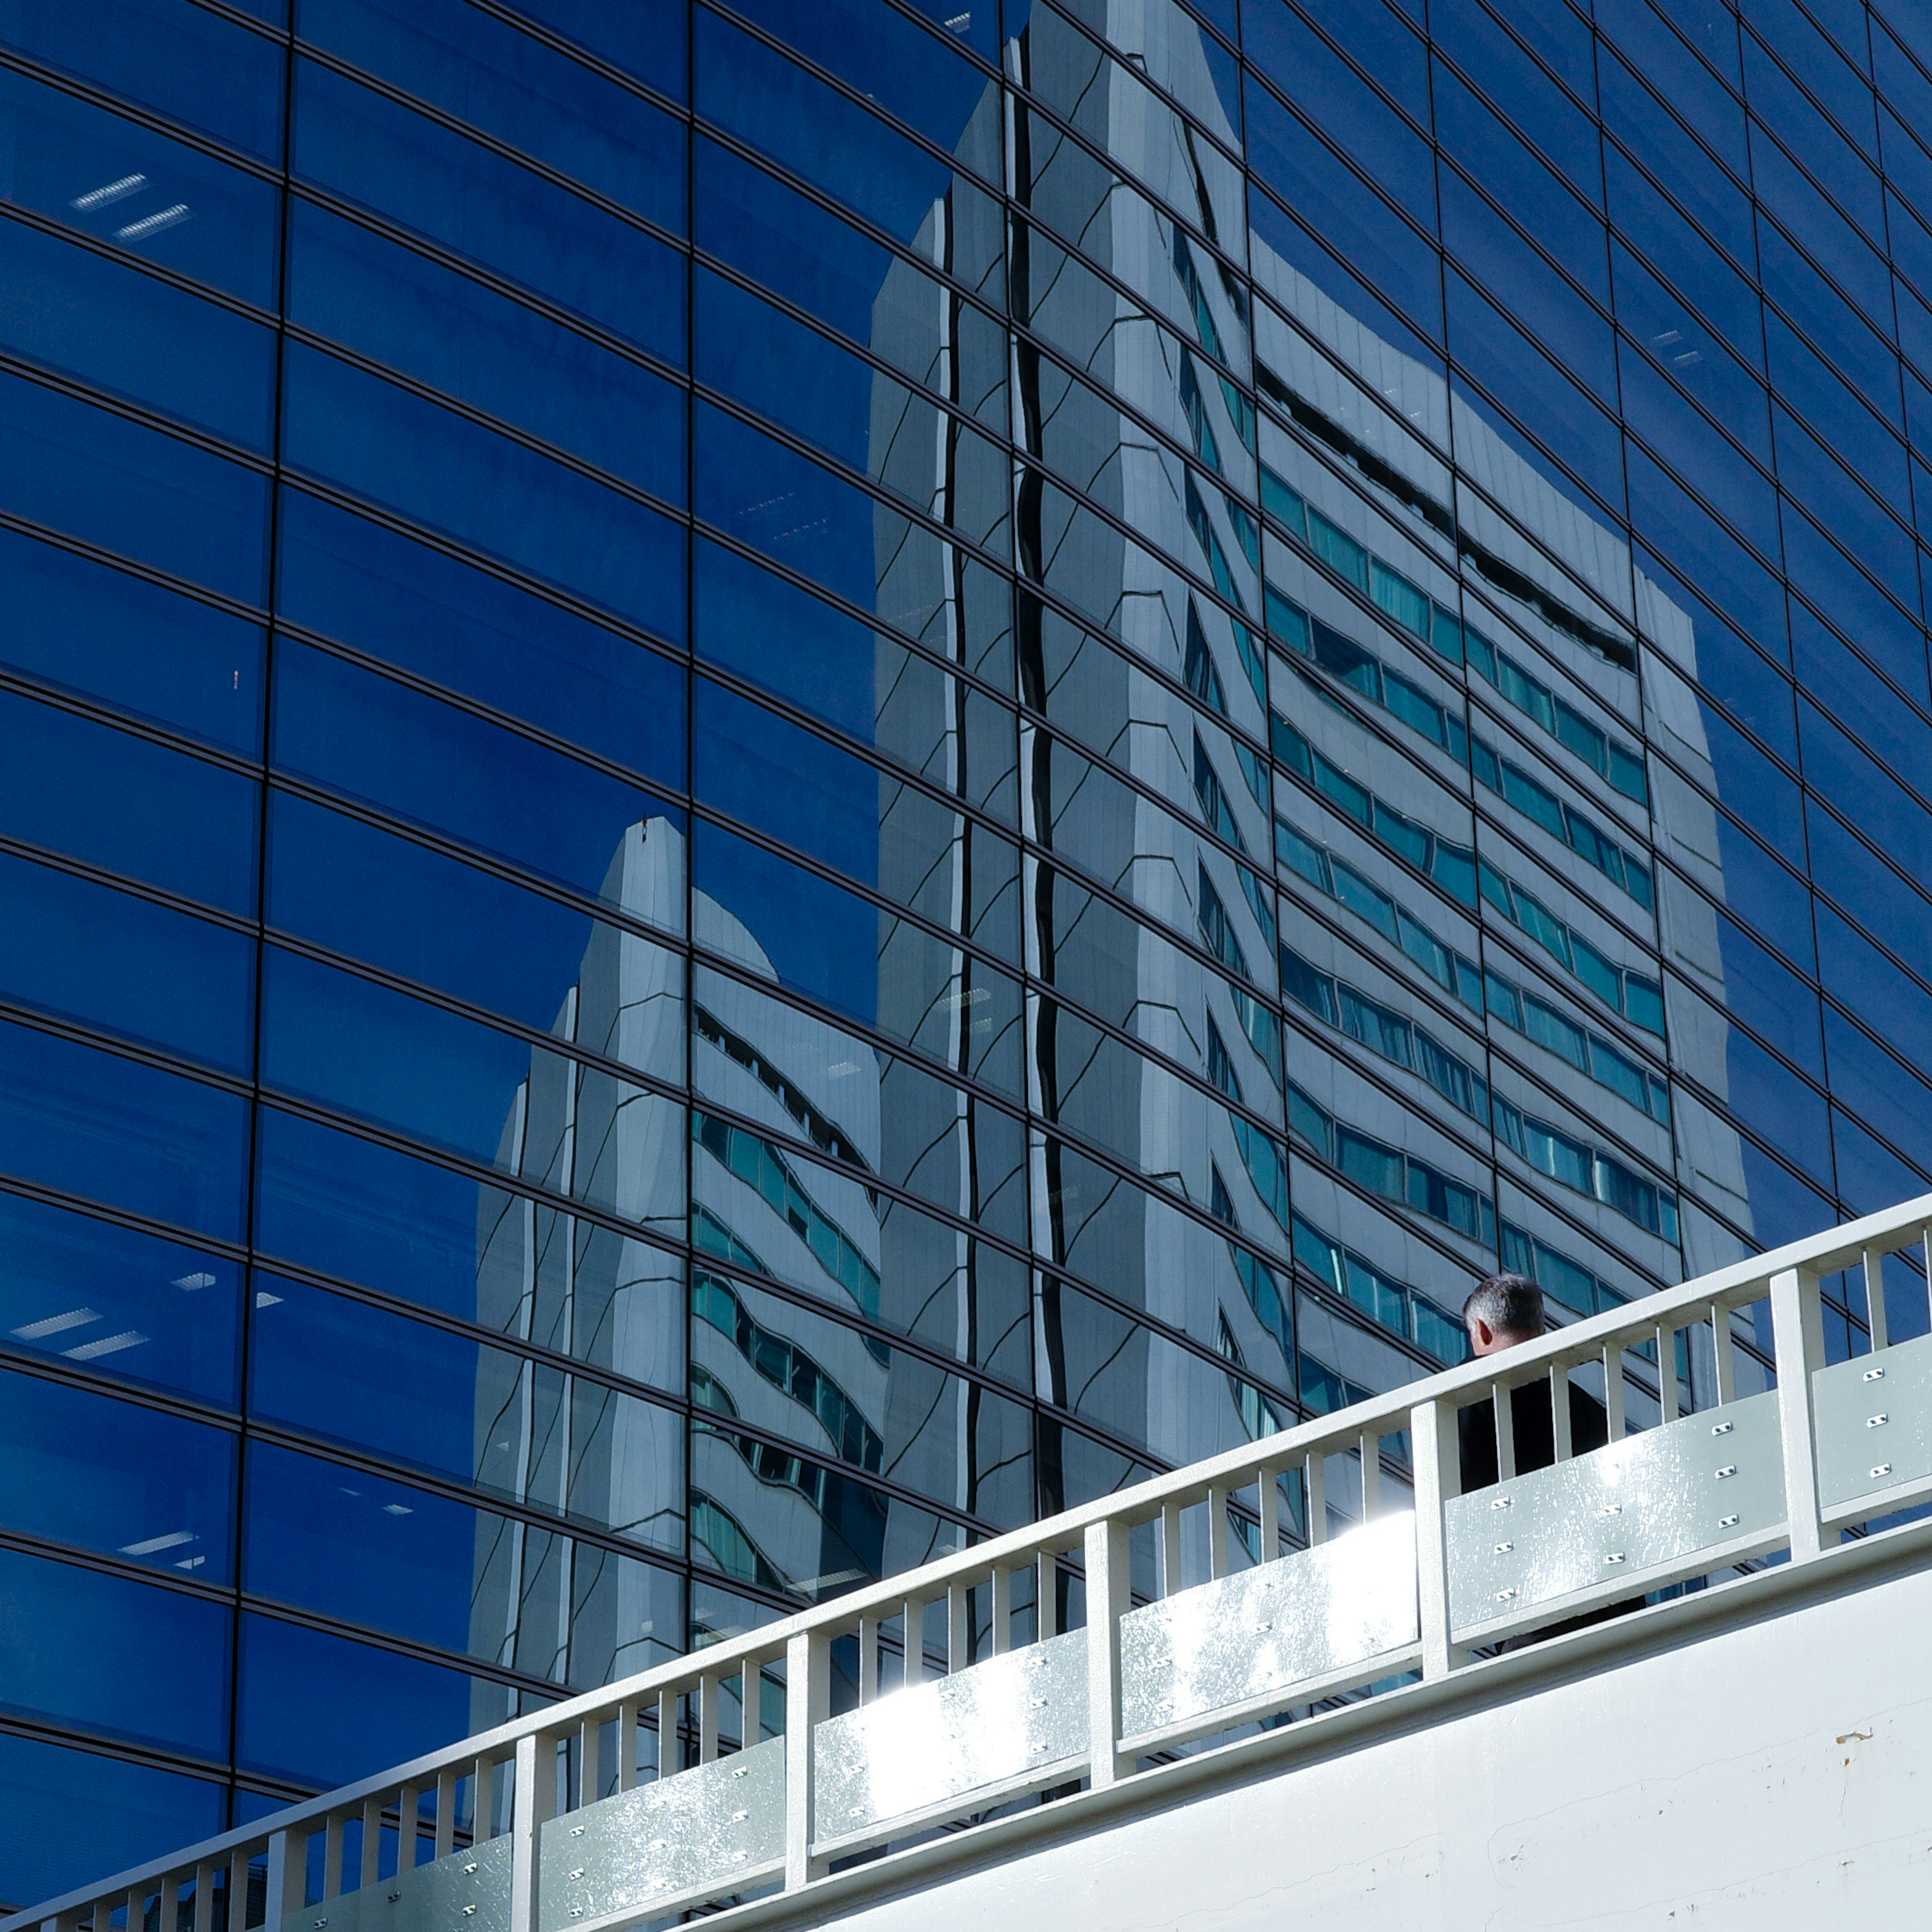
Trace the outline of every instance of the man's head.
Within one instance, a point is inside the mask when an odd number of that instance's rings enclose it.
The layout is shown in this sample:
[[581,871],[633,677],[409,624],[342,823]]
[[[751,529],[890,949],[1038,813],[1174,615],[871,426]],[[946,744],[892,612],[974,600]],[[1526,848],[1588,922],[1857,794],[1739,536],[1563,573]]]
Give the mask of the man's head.
[[1474,1355],[1484,1358],[1536,1339],[1546,1333],[1546,1318],[1542,1292],[1532,1280],[1520,1273],[1504,1271],[1484,1279],[1466,1300],[1462,1312]]

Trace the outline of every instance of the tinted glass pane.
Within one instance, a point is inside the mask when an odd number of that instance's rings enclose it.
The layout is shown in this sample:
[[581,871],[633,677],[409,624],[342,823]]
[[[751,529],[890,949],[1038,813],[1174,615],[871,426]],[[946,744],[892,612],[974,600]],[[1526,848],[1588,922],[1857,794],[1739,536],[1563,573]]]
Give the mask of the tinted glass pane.
[[[222,1786],[112,1758],[100,1757],[22,1737],[0,1735],[0,1866],[8,1872],[11,1895],[37,1900],[96,1882],[104,1868],[126,1869],[148,1859],[164,1858],[223,1828],[226,1796]],[[84,1814],[89,1822],[84,1833],[72,1831],[72,1820]]]
[[405,5],[371,0],[304,0],[301,26],[304,38],[464,121],[652,220],[681,227],[683,212],[683,132],[675,120],[635,94],[461,0],[411,0]]
[[0,487],[12,511],[250,604],[262,601],[267,488],[264,476],[169,436],[15,376],[0,380]]
[[250,1053],[254,944],[251,937],[78,877],[8,855],[0,855],[0,885],[9,905],[9,917],[0,929],[0,992],[14,1000],[237,1073],[246,1071]]
[[232,1538],[230,1522],[236,1438],[226,1432],[34,1376],[10,1372],[0,1375],[0,1519],[11,1529],[192,1574],[208,1583],[229,1581]]
[[639,838],[665,833],[664,865],[674,865],[676,820],[657,800],[616,778],[506,730],[292,640],[279,648],[274,754],[284,766],[538,872],[586,894],[624,901],[623,854]]
[[235,748],[254,751],[260,737],[261,634],[256,626],[122,572],[8,531],[0,531],[0,655],[20,670]]
[[[592,600],[658,634],[676,635],[682,624],[685,547],[682,532],[658,513],[514,441],[328,356],[292,347],[285,371],[284,436],[285,459]],[[668,389],[650,451],[654,484],[673,501],[682,496],[682,400]]]
[[[131,122],[9,70],[0,75],[0,123],[11,158],[8,197],[130,254],[218,286],[262,307],[272,307],[275,293],[277,194],[274,185]],[[101,26],[90,20],[92,44]]]
[[260,451],[268,441],[274,344],[272,330],[125,265],[10,220],[0,221],[0,341],[26,358],[78,376],[92,384]]
[[298,491],[284,491],[281,521],[280,606],[292,619],[675,787],[682,786],[685,748],[683,671],[662,656],[482,569]]
[[4,1229],[5,1262],[0,1270],[0,1324],[15,1346],[84,1363],[93,1371],[175,1387],[208,1402],[232,1406],[236,1393],[241,1271],[232,1261],[9,1194],[0,1196],[0,1229]]
[[258,785],[250,778],[10,692],[0,694],[0,829],[10,835],[235,912],[250,914],[255,899],[254,823]]
[[220,1759],[226,1753],[229,1614],[221,1605],[200,1598],[8,1550],[0,1550],[0,1583],[9,1611],[0,1624],[0,1704],[21,1714],[74,1724],[98,1733],[184,1750],[203,1759]]

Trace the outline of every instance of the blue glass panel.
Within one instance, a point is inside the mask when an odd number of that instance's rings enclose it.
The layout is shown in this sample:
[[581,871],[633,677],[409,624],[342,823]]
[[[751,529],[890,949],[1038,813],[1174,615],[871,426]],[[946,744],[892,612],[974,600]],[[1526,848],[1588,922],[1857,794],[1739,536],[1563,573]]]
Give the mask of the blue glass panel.
[[[1621,442],[1615,421],[1562,371],[1542,357],[1537,346],[1453,268],[1445,275],[1451,352],[1492,395],[1528,426],[1570,469],[1608,503],[1621,511],[1624,499]],[[1541,452],[1523,452],[1546,475],[1550,466]],[[1550,478],[1566,496],[1573,493],[1566,480]]]
[[0,220],[0,343],[24,358],[67,371],[92,384],[261,451],[268,447],[275,344],[273,331],[117,261],[11,220]]
[[1616,393],[1614,341],[1609,323],[1461,178],[1445,170],[1442,183],[1444,244],[1470,272],[1471,280],[1507,310],[1564,368],[1613,405]]
[[[330,1441],[350,1443],[404,1465],[515,1500],[560,1520],[570,1514],[639,1543],[682,1549],[682,1429],[670,1411],[413,1318],[279,1276],[256,1274],[250,1342],[250,1410]],[[610,1461],[612,1424],[635,1430],[632,1466],[616,1479]],[[492,1420],[478,1430],[478,1403]],[[526,1407],[517,1396],[520,1382],[530,1399]],[[567,1462],[557,1453],[570,1440]]]
[[1722,716],[1708,706],[1700,705],[1718,795],[1730,811],[1795,865],[1802,867],[1805,862],[1802,807],[1796,783]]
[[274,40],[246,30],[213,13],[172,0],[115,0],[82,10],[53,0],[16,0],[0,39],[52,67],[76,74],[277,164],[280,159],[283,86],[280,47]]
[[1779,530],[1776,491],[1769,480],[1696,410],[1647,358],[1632,355],[1623,359],[1623,399],[1627,426],[1683,478],[1691,478],[1708,503],[1719,510],[1729,524],[1767,557],[1778,556]]
[[682,100],[687,90],[686,8],[679,0],[636,0],[638,3],[614,9],[604,0],[518,0],[518,11],[561,32],[583,46],[674,99]]
[[[1760,38],[1804,82],[1844,128],[1864,148],[1875,152],[1871,89],[1864,72],[1870,59],[1863,7],[1844,5],[1842,0],[1822,0],[1812,9],[1830,28],[1837,14],[1839,43],[1837,46],[1792,0],[1757,0],[1742,10],[1754,32],[1744,36],[1745,72],[1756,106],[1756,90],[1766,64],[1753,39]],[[1854,50],[1848,62],[1845,50]]]
[[694,884],[757,934],[758,943],[782,983],[871,1026],[877,1018],[879,909],[874,904],[705,821],[698,822],[694,838]]
[[[1912,512],[1904,451],[1894,433],[1874,414],[1862,396],[1845,382],[1774,312],[1766,317],[1766,340],[1772,382],[1780,394],[1834,450],[1850,462],[1861,479],[1883,495],[1901,516],[1909,518]],[[1895,424],[1898,419],[1895,409],[1890,420]]]
[[[1932,994],[1906,976],[1859,932],[1826,907],[1820,904],[1817,925],[1821,976],[1826,992],[1917,1067],[1932,1065]],[[1910,956],[1921,970],[1932,966],[1932,910],[1920,902],[1918,908],[1925,935]]]
[[1882,417],[1895,423],[1899,418],[1900,366],[1892,351],[1862,316],[1773,226],[1760,220],[1760,267],[1763,286],[1771,304],[1780,308],[1821,353],[1830,360]]
[[[1932,1167],[1932,1088],[1828,1005],[1823,1018],[1831,1070],[1830,1084],[1833,1097],[1878,1127],[1920,1166]],[[1896,1193],[1876,1197],[1863,1190],[1851,1198],[1874,1201],[1874,1211],[1924,1186],[1921,1180]],[[1850,1178],[1843,1173],[1846,1144],[1838,1140],[1842,1184]]]
[[[998,184],[998,146],[962,139],[974,114],[998,103],[998,86],[986,72],[959,58],[944,39],[918,26],[883,0],[820,0],[811,8],[799,8],[787,0],[739,0],[736,10],[922,134],[946,154],[957,153]],[[700,49],[716,45],[700,28]],[[700,107],[707,104],[701,71]]]
[[431,1492],[269,1444],[256,1442],[249,1449],[244,1586],[252,1592],[326,1612],[460,1652],[471,1642],[471,1594],[476,1580],[478,1530],[497,1520]]
[[[169,1856],[183,1846],[215,1834],[224,1825],[226,1792],[223,1785],[17,1736],[0,1735],[0,1869],[7,1871],[9,1896],[24,1900],[44,1900],[98,1881],[103,1874]],[[85,1830],[75,1829],[76,1819],[86,1819]]]
[[[1816,993],[1731,920],[1719,914],[1717,923],[1723,958],[1725,1005],[1788,1058],[1822,1082],[1825,1077],[1825,1064],[1821,1043],[1820,1010]],[[1743,1117],[1756,1124],[1761,1118],[1748,1109]]]
[[[695,14],[696,100],[699,112],[903,241],[913,238],[954,181],[953,170],[788,60],[701,8]],[[963,68],[953,112],[970,112],[976,100],[966,97],[968,87],[984,92],[989,78]]]
[[682,495],[682,392],[637,363],[453,271],[340,218],[298,202],[292,212],[289,304],[294,320],[644,488]]
[[[1268,6],[1255,9],[1248,25],[1247,58],[1426,229],[1433,230],[1436,220],[1433,156],[1426,141],[1361,79],[1288,6]],[[1375,52],[1370,70],[1382,77],[1382,62],[1396,43],[1407,49],[1410,38],[1390,22]],[[1426,126],[1429,109],[1424,101],[1420,116]]]
[[[284,426],[285,460],[346,486],[563,587],[580,592],[647,629],[675,634],[680,626],[685,596],[682,530],[657,512],[508,439],[314,350],[291,344],[286,356]],[[679,410],[670,412],[653,453],[655,478],[668,496],[682,497],[684,469]]]
[[473,1340],[281,1277],[255,1274],[256,1311],[250,1328],[250,1412],[328,1440],[349,1443],[465,1484],[489,1476],[500,1474],[505,1490],[514,1489],[515,1461],[476,1438],[479,1364],[485,1357],[510,1362]]
[[1738,23],[1733,10],[1723,0],[1655,0],[1660,11],[1673,22],[1690,44],[1736,88],[1742,88]]
[[28,1716],[74,1724],[94,1732],[187,1751],[203,1759],[224,1760],[227,1751],[229,1616],[223,1606],[200,1598],[9,1550],[0,1550],[0,1596],[8,1608],[0,1623],[0,1706]]
[[[1586,197],[1601,204],[1601,183],[1597,129],[1588,114],[1475,0],[1440,0],[1430,10],[1430,28],[1436,42]],[[1588,34],[1564,7],[1510,8],[1516,23],[1544,55],[1589,102],[1595,88]],[[1567,20],[1574,31],[1566,34],[1561,24]]]
[[0,377],[0,490],[10,510],[253,604],[263,599],[267,482],[263,476],[168,436],[15,376]]
[[[1831,1109],[1838,1192],[1852,1214],[1876,1213],[1925,1191],[1926,1176],[1901,1159],[1840,1108]],[[1896,1095],[1892,1105],[1876,1118],[1887,1130],[1894,1130],[1899,1117]]]
[[[1748,178],[1749,159],[1744,112],[1736,100],[1672,32],[1646,0],[1598,0],[1594,15],[1602,31],[1620,44],[1636,70],[1741,178]],[[1650,129],[1654,110],[1634,97],[1634,82],[1630,69],[1608,54],[1599,56],[1598,80],[1606,125],[1618,133],[1622,117],[1633,117],[1635,128]],[[1637,144],[1646,158],[1668,170],[1678,161],[1681,136],[1659,147],[1640,139]],[[1736,68],[1736,33],[1726,11],[1724,20],[1731,44],[1730,69]],[[1703,11],[1713,16],[1720,10],[1706,0]]]
[[382,0],[303,0],[302,27],[304,38],[476,128],[649,219],[680,230],[684,212],[683,134],[679,122],[634,93],[502,21],[457,0],[406,0],[406,4],[384,4]]
[[481,1185],[476,1178],[266,1106],[258,1122],[256,1244],[268,1253],[472,1321],[477,1315]]
[[674,787],[684,787],[686,678],[681,665],[490,573],[302,492],[284,491],[280,524],[280,609],[298,621]]
[[[1372,74],[1425,128],[1429,122],[1430,106],[1426,52],[1420,39],[1378,6],[1364,6],[1358,0],[1300,0],[1300,11],[1310,17],[1363,69]],[[1245,22],[1247,56],[1264,68],[1271,62],[1275,8],[1253,9],[1258,16]],[[1409,10],[1420,17],[1421,8],[1413,5]]]
[[50,867],[0,854],[0,886],[9,914],[0,925],[0,996],[206,1062],[226,1072],[245,1072],[252,1051],[251,1000],[254,946],[252,937]]
[[14,1346],[84,1362],[98,1372],[175,1388],[210,1402],[232,1407],[237,1397],[241,1270],[230,1260],[20,1197],[0,1194],[0,1324]]
[[14,1531],[190,1574],[202,1582],[230,1581],[236,1437],[230,1432],[33,1376],[0,1371],[0,1523]]
[[1434,250],[1394,210],[1356,176],[1292,113],[1264,88],[1250,86],[1246,94],[1250,162],[1258,178],[1281,196],[1354,272],[1363,277],[1414,326],[1435,340],[1441,338],[1440,295]]
[[538,1050],[527,1042],[340,970],[271,947],[265,952],[261,1077],[265,1084],[328,1105],[488,1165],[496,1160]]
[[[1758,292],[1723,254],[1618,153],[1612,149],[1606,156],[1606,168],[1611,219],[1616,229],[1659,276],[1688,299],[1749,366],[1762,369],[1763,359]],[[1749,231],[1742,236],[1743,260],[1750,262]]]
[[261,633],[257,627],[122,572],[10,531],[0,530],[0,662],[236,749],[254,752],[260,742]]
[[402,817],[454,836],[592,896],[602,896],[632,827],[667,818],[675,830],[680,816],[638,788],[509,730],[291,639],[278,646],[274,752],[279,764]]
[[299,62],[295,165],[298,172],[580,313],[620,335],[676,362],[683,356],[683,270],[680,256],[628,222],[512,161],[326,69]]
[[1661,364],[1671,380],[1699,400],[1748,450],[1768,468],[1772,460],[1766,397],[1762,383],[1686,302],[1657,277],[1618,238],[1612,242],[1612,274],[1619,323]]
[[1785,625],[1784,590],[1778,578],[1641,448],[1627,442],[1626,470],[1633,523],[1637,532],[1751,636],[1783,642]]
[[1911,531],[1894,520],[1808,428],[1776,403],[1773,412],[1780,484],[1910,610],[1916,613],[1920,603],[1917,547]]
[[[1776,136],[1838,205],[1882,250],[1884,241],[1884,208],[1876,165],[1878,148],[1874,101],[1870,88],[1858,85],[1861,101],[1855,118],[1845,122],[1857,137],[1856,146],[1776,62],[1767,57],[1754,37],[1747,34],[1744,43],[1747,90],[1754,121]],[[1832,67],[1844,74],[1843,62],[1828,56],[1799,70],[1815,92]],[[1761,133],[1754,134],[1754,150],[1761,155],[1764,144]]]
[[762,285],[814,314],[855,342],[871,342],[881,286],[901,258],[788,185],[713,141],[699,137],[693,179],[695,235],[698,246],[753,275]]
[[0,1171],[94,1198],[224,1239],[241,1238],[247,1105],[239,1096],[111,1054],[11,1023],[0,1023]]
[[472,1690],[487,1698],[490,1688],[460,1672],[335,1636],[250,1613],[242,1618],[236,1757],[242,1767],[315,1788],[334,1786],[452,1743],[472,1732],[478,1721],[501,1721],[512,1713],[514,1694],[496,1690],[496,1702],[476,1706],[486,1716],[473,1715]]
[[1717,826],[1726,905],[1754,928],[1758,935],[1782,950],[1808,973],[1816,971],[1810,896],[1804,880],[1786,869],[1730,818],[1720,813]]
[[[1434,331],[1434,340],[1425,339],[1415,324],[1355,272],[1346,235],[1333,244],[1264,190],[1258,182],[1251,182],[1248,196],[1248,216],[1252,238],[1304,274],[1364,326],[1438,374],[1442,362],[1439,327]],[[1439,284],[1436,294],[1428,297],[1428,310],[1433,314],[1439,308]],[[1426,296],[1426,284],[1418,284]]]
[[1794,599],[1790,610],[1794,652],[1799,683],[1809,698],[1831,713],[1858,742],[1868,748],[1922,790],[1927,790],[1932,738],[1922,713],[1900,702],[1898,692],[1817,620],[1805,606]]
[[[1922,706],[1927,704],[1927,664],[1924,634],[1915,620],[1890,600],[1786,497],[1782,508],[1786,565],[1791,582],[1838,628],[1856,639],[1863,651]],[[1913,613],[1918,608],[1918,585],[1910,586]]]
[[256,782],[247,776],[9,692],[0,692],[0,832],[245,915],[253,912],[255,900]]
[[1832,1224],[1837,1217],[1832,1203],[1748,1138],[1741,1136],[1738,1145],[1745,1182],[1744,1191],[1751,1208],[1751,1246],[1759,1251],[1816,1234]]
[[1874,841],[1910,876],[1920,880],[1932,879],[1932,810],[1881,769],[1866,751],[1808,700],[1800,703],[1801,725],[1807,784]]
[[[1932,977],[1932,905],[1918,891],[1902,887],[1899,874],[1850,832],[1817,800],[1808,801],[1807,820],[1817,893],[1817,928],[1822,980],[1826,989],[1895,1046],[1914,1054],[1920,1024],[1912,1018],[1923,996],[1906,986],[1895,967],[1881,964],[1876,951],[1862,940],[1856,948],[1843,941],[1843,922],[1828,920],[1824,900],[1826,895],[1852,910],[1861,924],[1916,972]],[[1861,948],[1870,968],[1887,974],[1904,989],[1893,999],[1862,986],[1840,962]]]
[[880,778],[874,767],[749,700],[701,678],[695,681],[693,759],[701,796],[723,810],[784,839],[868,886],[878,881]]
[[[1445,152],[1484,187],[1511,218],[1521,225],[1585,288],[1608,304],[1607,273],[1601,221],[1569,180],[1533,151],[1479,98],[1438,61],[1433,63],[1437,131]],[[1592,202],[1601,200],[1594,184],[1587,191]]]
[[[275,299],[278,196],[275,185],[119,116],[8,70],[0,73],[0,124],[10,158],[7,197],[133,254],[214,285],[266,309]],[[88,14],[83,31],[93,40],[101,30],[97,16]]]
[[700,516],[823,584],[863,609],[875,605],[881,564],[874,550],[874,500],[851,484],[701,400],[695,410],[694,505]]
[[[276,927],[543,1030],[556,1025],[571,991],[591,974],[592,947],[613,958],[620,943],[648,952],[649,943],[627,934],[621,943],[612,929],[577,910],[404,839],[296,797],[278,794],[273,802],[268,920]],[[633,998],[645,998],[644,974],[627,988]],[[604,1049],[622,1053],[621,1032]],[[682,899],[682,876],[672,881]]]
[[754,680],[862,741],[871,740],[877,726],[873,628],[710,540],[698,540],[693,573],[697,649],[700,655]]

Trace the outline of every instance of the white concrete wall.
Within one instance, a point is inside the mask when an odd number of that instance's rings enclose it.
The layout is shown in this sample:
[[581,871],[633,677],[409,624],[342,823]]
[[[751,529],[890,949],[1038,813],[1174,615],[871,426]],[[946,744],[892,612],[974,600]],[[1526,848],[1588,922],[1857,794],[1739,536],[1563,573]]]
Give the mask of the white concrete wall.
[[1000,1932],[1042,1925],[1058,1932],[1462,1932],[1586,1927],[1589,1932],[1827,1932],[1932,1923],[1932,1574],[1921,1573],[1558,1685],[1327,1762],[1288,1770],[938,1882],[916,1894],[820,1918],[845,1932]]

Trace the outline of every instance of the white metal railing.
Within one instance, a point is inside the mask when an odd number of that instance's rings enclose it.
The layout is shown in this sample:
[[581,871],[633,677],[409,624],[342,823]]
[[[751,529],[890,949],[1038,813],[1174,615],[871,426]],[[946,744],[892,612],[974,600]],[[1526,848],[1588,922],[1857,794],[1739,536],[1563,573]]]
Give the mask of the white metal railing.
[[[1932,1214],[1929,1195],[1039,1522],[538,1713],[0,1922],[0,1932],[616,1932],[702,1904],[755,1916],[824,1886],[832,1861],[897,1844],[1048,1787],[1156,1786],[1190,1744],[1354,1690],[1456,1678],[1485,1647],[1781,1550],[1795,1565],[1830,1557],[1841,1529],[1932,1499],[1932,1337],[1890,1344],[1882,1290],[1868,1294],[1873,1352],[1828,1366],[1822,1342],[1820,1279],[1924,1244]],[[1509,1390],[1547,1380],[1557,1463],[1516,1474]],[[1459,1412],[1493,1401],[1499,1484],[1460,1496]],[[1572,1382],[1601,1394],[1608,1446],[1573,1456],[1568,1422]],[[1360,1527],[1330,1534],[1330,1478],[1360,1488]],[[1774,1377],[1738,1333],[1746,1309],[1768,1303]],[[762,1737],[763,1689],[782,1680],[783,1726]],[[1130,1586],[1137,1556],[1153,1600],[1136,1607]],[[1368,1701],[1400,1721],[1402,1688]],[[722,1722],[735,1696],[740,1737]]]

